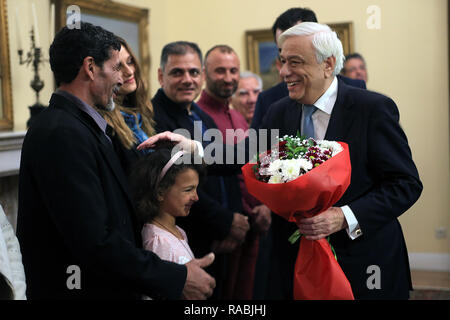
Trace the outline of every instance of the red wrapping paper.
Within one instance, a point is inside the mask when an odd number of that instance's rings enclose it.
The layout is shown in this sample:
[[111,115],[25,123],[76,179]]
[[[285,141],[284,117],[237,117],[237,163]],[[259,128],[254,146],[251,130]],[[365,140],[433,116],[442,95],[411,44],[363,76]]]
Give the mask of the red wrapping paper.
[[[310,217],[319,214],[334,205],[342,196],[350,184],[351,172],[351,167],[348,144],[339,142],[344,149],[339,153],[295,180],[286,183],[270,184],[257,180],[252,168],[256,164],[248,163],[242,167],[243,176],[249,193],[266,205],[276,214],[291,222],[297,223],[301,215]],[[334,256],[329,243],[324,239],[311,241],[302,237],[295,266],[294,277],[294,299],[299,300],[353,300],[354,298],[350,284]]]

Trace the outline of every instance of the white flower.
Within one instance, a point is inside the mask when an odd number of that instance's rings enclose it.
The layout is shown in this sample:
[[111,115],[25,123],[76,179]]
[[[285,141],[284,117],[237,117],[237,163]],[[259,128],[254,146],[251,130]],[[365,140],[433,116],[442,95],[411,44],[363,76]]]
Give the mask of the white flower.
[[301,158],[296,159],[288,159],[282,160],[278,159],[273,161],[264,173],[271,176],[269,183],[275,183],[288,182],[294,180],[300,176],[300,170],[302,169],[307,172],[312,169],[312,164],[309,160]]
[[306,171],[306,172],[312,169],[312,164],[309,160],[302,158],[297,159],[299,160],[299,165],[300,169],[302,169]]
[[275,174],[279,172],[279,170],[282,166],[282,160],[278,159],[277,159],[272,162],[271,162],[269,166],[268,171],[271,174]]
[[275,184],[276,183],[281,183],[283,182],[282,179],[281,175],[277,174],[273,174],[275,175],[272,175],[267,183]]
[[282,167],[281,167],[284,180],[286,182],[296,179],[299,176],[300,172],[300,159],[291,159],[287,160],[283,160]]
[[337,142],[335,141],[322,140],[318,142],[318,145],[322,148],[332,149],[332,156],[334,156],[343,150],[342,146]]

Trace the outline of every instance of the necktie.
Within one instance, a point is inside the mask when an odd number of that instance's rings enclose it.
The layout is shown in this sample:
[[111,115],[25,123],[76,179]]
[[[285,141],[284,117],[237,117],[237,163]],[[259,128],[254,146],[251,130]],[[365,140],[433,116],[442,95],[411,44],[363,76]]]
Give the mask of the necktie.
[[303,105],[303,110],[304,116],[303,120],[302,129],[303,135],[307,137],[305,138],[315,137],[314,132],[314,125],[312,119],[312,114],[318,109],[313,105]]

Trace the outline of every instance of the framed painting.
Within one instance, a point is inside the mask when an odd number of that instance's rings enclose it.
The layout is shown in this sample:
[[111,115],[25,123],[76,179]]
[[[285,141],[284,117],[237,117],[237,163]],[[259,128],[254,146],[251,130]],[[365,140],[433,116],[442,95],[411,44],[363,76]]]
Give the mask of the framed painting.
[[[263,81],[263,88],[264,90],[269,88],[281,81],[278,70],[278,48],[274,41],[271,29],[261,29],[263,30],[246,31],[245,36],[246,40],[247,58],[247,66],[248,70],[260,75]],[[334,23],[328,24],[337,34],[343,45],[344,55],[346,55],[353,52],[353,22],[346,22],[344,23]]]
[[12,98],[11,79],[10,64],[9,49],[7,12],[6,4],[7,0],[0,0],[0,130],[11,130],[13,127],[13,111]]
[[51,0],[55,5],[55,32],[61,29],[69,21],[72,14],[78,14],[71,9],[73,5],[78,6],[80,10],[81,21],[98,25],[111,32],[125,39],[139,60],[142,69],[142,73],[149,88],[149,80],[148,78],[150,66],[150,59],[147,28],[149,23],[149,13],[148,9],[139,8],[107,0]]

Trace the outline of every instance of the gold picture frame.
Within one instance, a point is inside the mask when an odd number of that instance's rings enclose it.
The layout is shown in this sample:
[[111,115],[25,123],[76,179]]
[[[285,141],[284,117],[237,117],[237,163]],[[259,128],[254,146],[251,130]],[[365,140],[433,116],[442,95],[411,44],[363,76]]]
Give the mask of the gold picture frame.
[[262,29],[258,30],[252,30],[245,33],[247,53],[247,69],[261,76],[263,83],[263,90],[267,89],[278,83],[280,80],[277,67],[276,66],[278,54],[278,49],[274,41],[271,29]]
[[107,0],[51,0],[55,5],[55,33],[65,26],[67,20],[66,13],[68,6],[75,5],[80,7],[81,21],[88,22],[99,25],[125,39],[139,60],[142,71],[142,75],[146,82],[150,91],[149,73],[150,67],[150,58],[148,38],[149,10]]
[[341,23],[332,23],[328,24],[329,27],[336,32],[338,37],[341,41],[342,42],[344,54],[345,56],[349,54],[354,52],[353,28],[353,22],[345,22]]
[[[246,31],[245,36],[246,41],[247,65],[248,70],[260,75],[263,80],[263,89],[267,89],[278,83],[280,80],[277,65],[278,49],[275,43],[271,29],[262,29],[256,30]],[[328,24],[337,34],[343,45],[344,55],[346,55],[353,52],[354,48],[353,37],[353,22],[344,22],[342,23],[334,23]]]
[[11,83],[10,60],[9,50],[7,8],[6,0],[0,0],[0,94],[1,98],[0,113],[0,131],[12,130],[13,126],[13,111],[12,88]]

